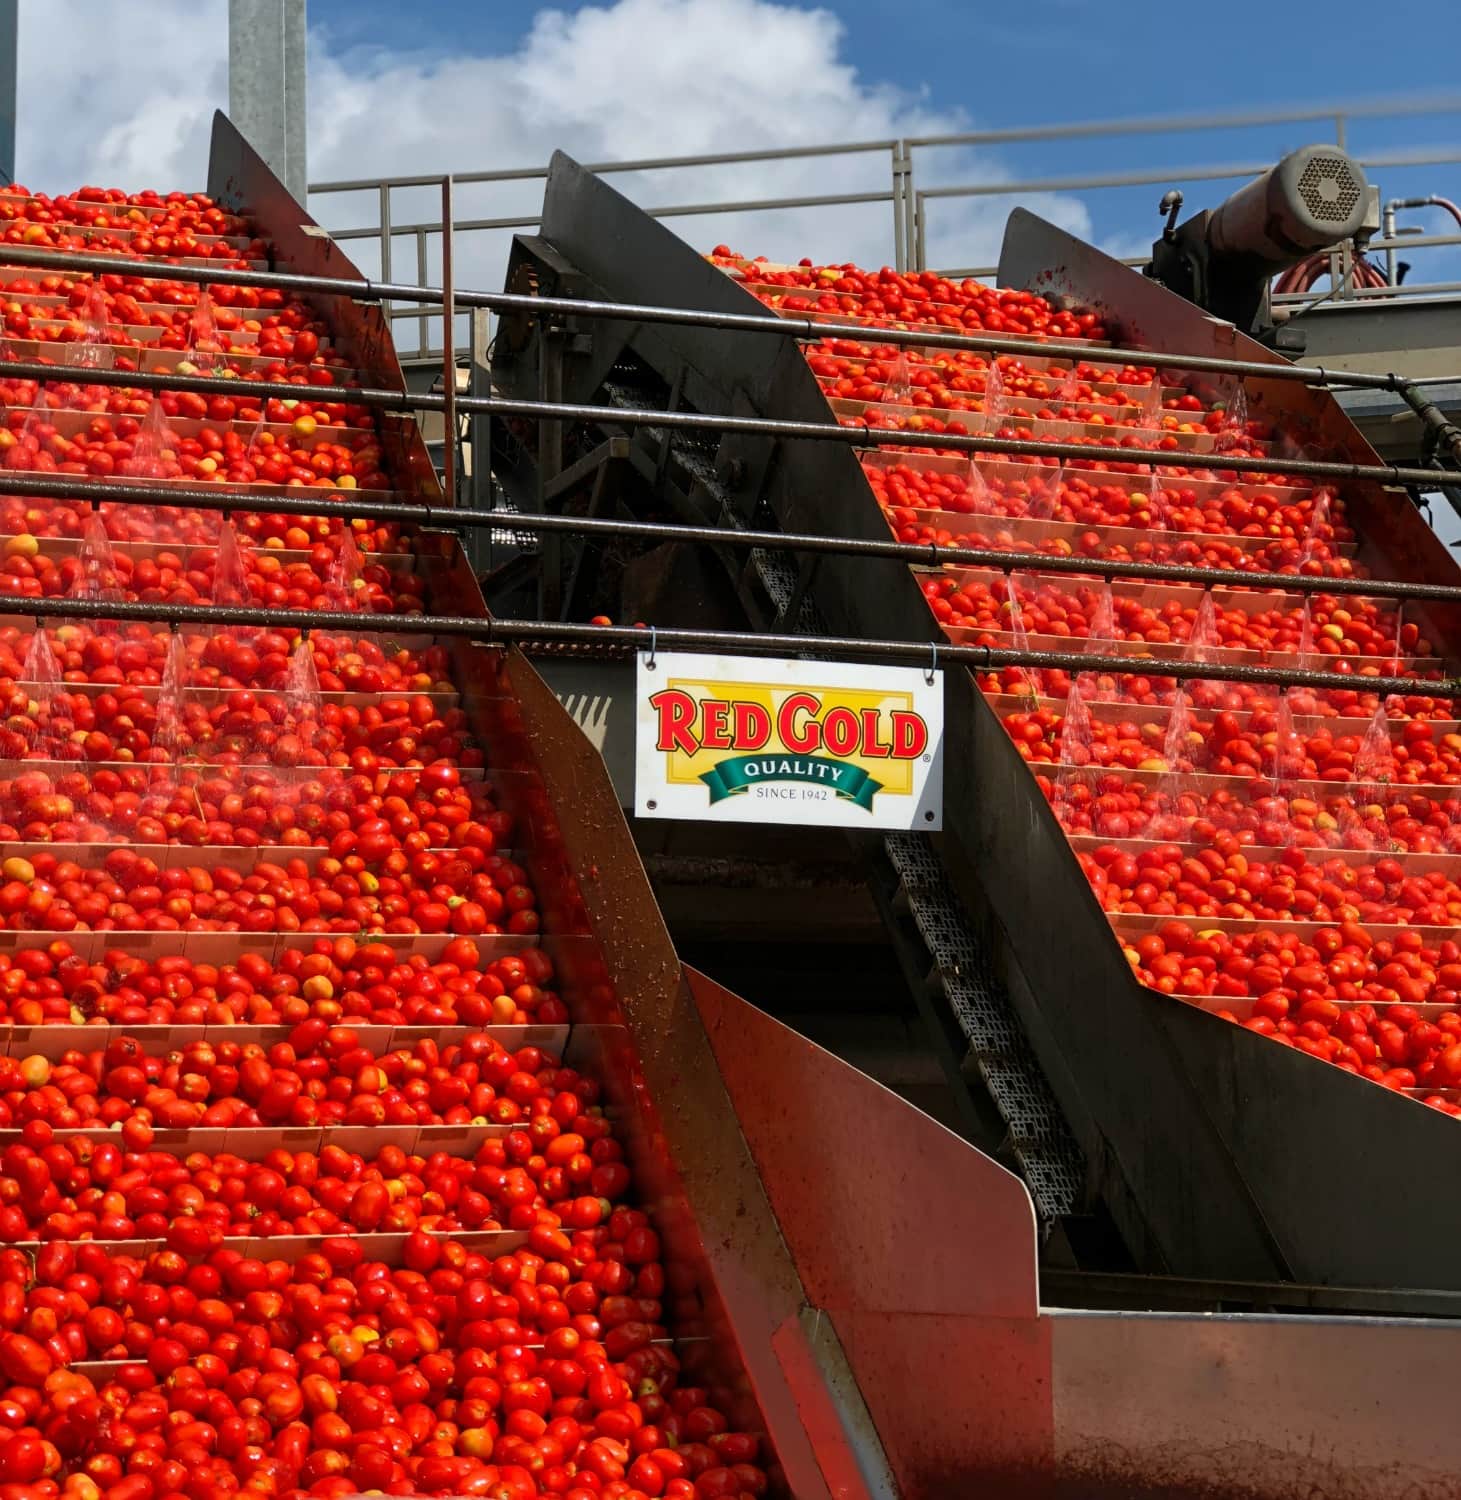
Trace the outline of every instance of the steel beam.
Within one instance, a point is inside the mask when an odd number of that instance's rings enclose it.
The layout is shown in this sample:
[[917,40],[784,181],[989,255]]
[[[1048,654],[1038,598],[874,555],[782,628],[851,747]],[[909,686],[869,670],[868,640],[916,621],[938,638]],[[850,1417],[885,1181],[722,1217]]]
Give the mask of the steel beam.
[[1283,326],[1303,332],[1305,342],[1298,363],[1308,367],[1321,366],[1337,375],[1348,373],[1388,374],[1402,370],[1409,379],[1455,376],[1461,369],[1461,296],[1404,299],[1331,300],[1294,313]]
[[[229,0],[229,112],[235,123],[300,204],[307,198],[306,59],[306,0]],[[12,11],[16,0],[8,0]]]
[[15,181],[16,169],[17,81],[18,59],[18,0],[0,0],[0,182],[9,183]]

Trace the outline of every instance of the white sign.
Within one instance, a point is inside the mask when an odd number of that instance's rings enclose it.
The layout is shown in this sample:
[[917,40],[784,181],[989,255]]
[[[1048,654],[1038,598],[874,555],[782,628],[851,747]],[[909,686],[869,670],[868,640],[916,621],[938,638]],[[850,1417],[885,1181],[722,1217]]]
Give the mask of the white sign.
[[641,652],[637,671],[635,811],[638,817],[932,831],[942,827],[943,680],[940,671],[661,652],[653,659]]

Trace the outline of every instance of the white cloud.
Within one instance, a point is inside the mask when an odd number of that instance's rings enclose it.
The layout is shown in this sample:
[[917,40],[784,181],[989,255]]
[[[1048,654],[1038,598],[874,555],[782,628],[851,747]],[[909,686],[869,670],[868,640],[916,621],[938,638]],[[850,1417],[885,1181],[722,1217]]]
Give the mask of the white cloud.
[[1106,254],[1117,259],[1130,259],[1150,256],[1153,243],[1159,236],[1161,223],[1157,223],[1155,229],[1117,232],[1101,240],[1098,247]]
[[227,9],[225,0],[147,0],[146,7],[81,0],[22,0],[19,11],[17,175],[34,190],[52,192],[84,185],[200,189],[205,182],[211,112],[227,99]]
[[[434,56],[335,45],[324,28],[311,34],[309,172],[313,181],[544,164],[556,147],[592,162],[954,132],[968,125],[962,114],[861,76],[842,58],[843,27],[832,13],[757,0],[616,0],[571,14],[543,9],[519,48],[509,54]],[[226,7],[222,0],[148,0],[145,29],[132,7],[77,0],[22,0],[19,174],[30,186],[52,191],[90,181],[129,187],[199,186],[206,180],[207,133],[212,109],[227,100]],[[727,201],[880,191],[890,184],[890,156],[878,151],[864,156],[623,175],[613,181],[646,204]],[[893,258],[890,204],[678,219],[676,230],[699,247],[725,240],[751,253],[884,262]],[[1008,202],[952,198],[931,206],[930,259],[941,264],[985,264],[996,259]],[[537,211],[540,183],[458,190],[458,218],[527,215]],[[459,282],[500,286],[508,235],[465,236],[458,246]],[[921,183],[1001,179],[998,163],[986,155],[940,150],[920,163]],[[375,205],[367,195],[315,198],[313,210],[331,228],[375,222]],[[1028,204],[1081,235],[1091,228],[1085,208],[1076,198],[1046,195]],[[439,194],[423,190],[394,195],[396,224],[438,217]],[[414,245],[404,236],[395,243],[394,275],[405,280],[415,273]],[[379,274],[378,259],[363,242],[352,247],[367,274]]]

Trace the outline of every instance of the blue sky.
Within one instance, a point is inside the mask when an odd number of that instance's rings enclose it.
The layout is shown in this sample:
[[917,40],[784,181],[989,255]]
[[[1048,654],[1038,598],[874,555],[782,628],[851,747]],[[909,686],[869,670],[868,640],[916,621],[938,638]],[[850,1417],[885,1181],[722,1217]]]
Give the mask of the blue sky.
[[[847,57],[865,74],[914,90],[926,88],[947,108],[962,104],[979,123],[994,125],[1256,107],[1280,108],[1345,99],[1455,90],[1461,14],[1443,0],[1412,0],[1394,9],[1346,0],[1301,8],[1283,0],[1227,0],[1220,6],[1101,3],[1097,0],[1042,0],[1022,19],[1013,5],[970,4],[967,0],[914,0],[895,6],[863,0],[838,0],[823,7],[844,21]],[[310,24],[328,27],[343,43],[434,49],[446,53],[463,46],[482,53],[511,50],[525,37],[540,6],[497,0],[421,0],[407,7],[381,0],[310,0]],[[579,2],[551,7],[572,14],[590,7]]]
[[[898,7],[848,0],[815,10],[800,0],[608,0],[548,8],[506,0],[310,0],[309,155],[312,181],[540,165],[558,147],[588,162],[1115,118],[1285,110],[1340,102],[1453,97],[1450,113],[1356,121],[1348,144],[1361,155],[1419,148],[1461,156],[1460,0],[1410,0],[1390,11],[1348,0],[1310,6],[1235,0],[1214,7],[1047,0],[1026,8],[956,0],[912,0]],[[18,169],[24,182],[51,192],[91,181],[130,187],[203,183],[212,112],[227,101],[227,0],[147,0],[151,31],[139,32],[129,8],[83,0],[29,0],[22,6]],[[1116,191],[1063,190],[1023,202],[1120,255],[1144,252],[1159,228],[1156,205],[1168,183],[1186,188],[1190,210],[1218,201],[1234,183],[1181,181],[1182,168],[1266,163],[1332,127],[1306,125],[919,152],[918,185],[1012,182],[1146,169],[1163,180]],[[891,213],[886,204],[856,208],[678,219],[673,227],[701,247],[725,240],[748,252],[881,263],[891,258]],[[615,184],[645,205],[888,190],[888,156],[615,177]],[[929,263],[945,267],[987,264],[995,258],[1012,197],[931,203]],[[458,216],[490,218],[536,212],[540,183],[460,188]],[[1461,168],[1375,169],[1385,196],[1438,192],[1461,201]],[[457,242],[463,277],[499,285],[508,236],[485,231]],[[311,209],[335,231],[375,223],[375,202],[365,194],[311,199]],[[399,192],[391,206],[398,226],[437,213],[438,192]],[[1461,255],[1423,252],[1428,278],[1461,277]],[[378,272],[374,250],[357,239],[361,268]],[[401,237],[395,269],[414,258],[414,240]],[[1435,211],[1411,221],[1433,232],[1445,227]]]
[[[1461,9],[1442,0],[1407,0],[1394,22],[1379,5],[1340,0],[1312,7],[1234,0],[1212,7],[1043,0],[1020,15],[1014,5],[978,5],[959,0],[917,0],[895,7],[866,0],[840,0],[820,8],[835,13],[843,29],[838,59],[852,66],[862,87],[892,86],[911,103],[979,129],[1143,116],[1289,110],[1348,101],[1388,101],[1461,95],[1455,60],[1461,53]],[[310,19],[335,55],[362,60],[396,48],[415,53],[427,67],[434,56],[512,54],[524,46],[543,7],[497,0],[422,0],[405,7],[380,0],[310,0]],[[1016,179],[1266,161],[1310,139],[1332,139],[1332,125],[1298,124],[1277,129],[1000,146],[993,158]],[[1097,240],[1132,255],[1155,234],[1160,188],[1143,187],[1081,194]],[[1461,145],[1461,113],[1354,122],[1348,142],[1356,154]],[[1373,171],[1386,196],[1438,192],[1461,199],[1461,167]],[[1188,194],[1193,205],[1218,200],[1233,184],[1207,184]],[[955,164],[929,152],[930,169],[959,177]],[[474,153],[482,164],[494,162],[492,141],[481,140]],[[666,118],[664,153],[675,151],[675,121]],[[570,3],[552,7],[571,16],[594,7]],[[1433,214],[1414,220],[1435,231],[1443,227]],[[808,137],[805,123],[787,143]]]

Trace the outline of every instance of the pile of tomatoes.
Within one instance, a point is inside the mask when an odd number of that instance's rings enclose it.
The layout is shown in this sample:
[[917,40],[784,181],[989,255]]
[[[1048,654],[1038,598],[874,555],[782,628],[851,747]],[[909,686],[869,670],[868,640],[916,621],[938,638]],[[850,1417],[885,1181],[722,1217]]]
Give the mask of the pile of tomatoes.
[[[1003,551],[1020,557],[1019,571],[922,569],[919,581],[933,617],[961,643],[1133,658],[1130,674],[1016,667],[984,673],[980,683],[1077,849],[1077,857],[1142,982],[1385,1085],[1419,1091],[1433,1106],[1461,1115],[1461,1067],[1460,969],[1453,944],[1433,938],[1461,920],[1461,724],[1454,700],[1438,695],[1442,648],[1391,600],[1243,589],[1243,573],[1270,572],[1317,579],[1364,576],[1342,493],[1298,475],[1191,465],[1188,452],[1294,456],[1304,449],[1249,412],[1241,389],[1219,392],[1179,373],[1101,359],[1102,321],[1029,294],[921,273],[753,261],[719,246],[710,258],[773,309],[830,321],[826,336],[803,346],[809,366],[842,423],[919,438],[860,452],[868,488],[900,542]],[[1161,658],[1215,662],[1236,651],[1238,660],[1330,670],[1336,687],[1319,691],[1162,676]],[[1102,560],[1219,567],[1234,576],[1223,590],[1099,577]],[[1028,355],[894,344],[878,333],[895,329],[996,332],[1030,339]],[[1064,459],[962,451],[939,439],[979,434],[1079,445],[1090,454]],[[1415,693],[1383,698],[1363,686],[1365,677],[1411,677]],[[1042,557],[1089,558],[1092,576],[1041,573]],[[1087,357],[1042,356],[1041,340],[1092,340]],[[1135,449],[1162,454],[1153,464],[1131,460]]]
[[[402,529],[243,509],[225,524],[211,511],[0,498],[0,590],[24,597],[86,595],[99,618],[0,629],[0,927],[28,935],[0,955],[0,1481],[2,1500],[222,1500],[246,1492],[293,1500],[367,1493],[469,1495],[495,1500],[746,1500],[767,1494],[775,1469],[743,1394],[695,1379],[669,1336],[702,1328],[696,1288],[667,1265],[596,1082],[562,1059],[568,1012],[538,935],[537,900],[442,644],[350,630],[349,611],[419,613],[426,598]],[[348,404],[349,363],[313,307],[279,293],[184,284],[159,277],[12,277],[0,302],[0,337],[25,358],[54,358],[57,380],[1,382],[3,467],[238,486],[241,504],[267,505],[270,485],[326,496],[387,485],[386,454],[368,411]],[[56,198],[0,193],[0,232],[9,242],[245,264],[265,253],[247,223],[203,197],[88,190]],[[338,634],[244,629],[178,632],[105,620],[108,599],[218,602],[220,575],[259,603],[340,611]],[[100,347],[113,368],[231,371],[236,399],[86,384],[85,368]],[[299,401],[251,400],[249,380],[297,383]]]

